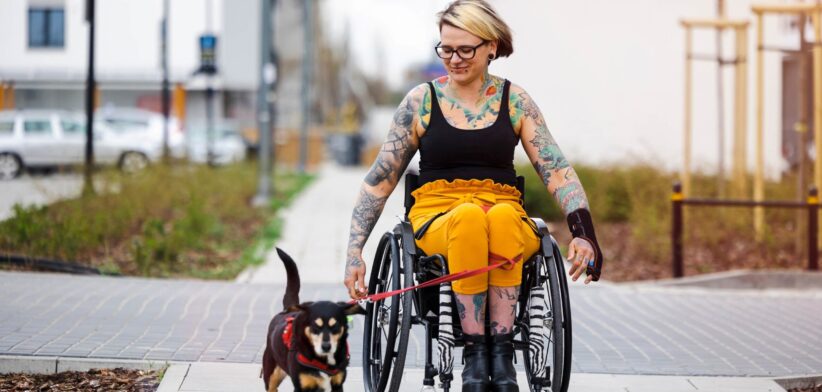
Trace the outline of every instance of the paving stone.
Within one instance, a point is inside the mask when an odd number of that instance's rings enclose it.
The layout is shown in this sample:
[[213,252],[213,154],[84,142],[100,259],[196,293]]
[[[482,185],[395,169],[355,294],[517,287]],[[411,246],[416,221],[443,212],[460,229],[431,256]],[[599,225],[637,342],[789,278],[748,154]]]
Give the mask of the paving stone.
[[[182,280],[99,277],[0,271],[0,355],[49,355],[192,361],[212,360],[260,363],[268,322],[280,308],[284,288],[281,262],[271,253],[255,284]],[[774,295],[763,292],[704,291],[670,288],[662,289],[612,285],[570,286],[574,320],[574,371],[594,373],[640,373],[678,375],[780,376],[822,373],[822,311],[822,296],[817,293]],[[321,215],[327,224],[315,229],[304,225],[288,225],[280,244],[300,263],[301,271],[322,270],[323,274],[305,274],[300,300],[346,300],[346,293],[340,282],[343,258],[337,255],[345,250],[352,200],[356,193],[327,202],[328,188],[336,195],[364,178],[364,171],[336,171],[292,206],[285,221],[307,222]],[[357,317],[350,332],[351,362],[355,367],[362,363],[363,317]],[[422,367],[424,339],[419,328],[412,332],[407,361],[409,367]],[[392,196],[375,233],[390,229],[398,221],[392,216],[402,213],[402,200]],[[320,244],[305,239],[327,236],[328,240]],[[373,237],[366,247],[366,260],[374,245]],[[313,209],[300,212],[305,205]]]

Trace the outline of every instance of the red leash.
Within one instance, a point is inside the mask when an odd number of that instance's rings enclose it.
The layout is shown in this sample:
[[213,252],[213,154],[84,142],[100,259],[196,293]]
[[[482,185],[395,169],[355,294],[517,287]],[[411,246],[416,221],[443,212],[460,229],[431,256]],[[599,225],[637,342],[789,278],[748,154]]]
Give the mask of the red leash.
[[[373,302],[377,301],[409,291],[441,284],[467,278],[485,273],[494,269],[502,267],[504,269],[512,269],[515,263],[522,259],[522,254],[510,259],[489,252],[489,261],[500,261],[487,266],[472,270],[468,270],[444,275],[417,285],[387,292],[369,295],[358,300],[349,300],[349,304]],[[505,267],[507,264],[508,268]]]

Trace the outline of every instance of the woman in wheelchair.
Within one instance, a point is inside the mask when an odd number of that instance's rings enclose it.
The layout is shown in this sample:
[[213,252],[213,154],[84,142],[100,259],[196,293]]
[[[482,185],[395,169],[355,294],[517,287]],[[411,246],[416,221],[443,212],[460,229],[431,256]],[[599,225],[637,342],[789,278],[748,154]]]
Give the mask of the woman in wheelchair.
[[[488,67],[496,58],[510,56],[513,51],[511,32],[495,11],[484,0],[456,0],[438,15],[441,42],[435,48],[449,75],[418,86],[409,92],[397,109],[387,139],[362,184],[352,218],[347,260],[345,284],[354,299],[364,297],[366,268],[362,258],[362,249],[386,202],[416,151],[420,151],[419,188],[412,193],[416,200],[408,216],[416,235],[418,247],[428,255],[439,253],[446,257],[450,272],[479,268],[503,260],[512,260],[514,265],[453,283],[462,330],[466,341],[462,391],[517,391],[516,373],[513,365],[512,326],[523,262],[538,250],[540,239],[522,207],[513,162],[515,146],[520,142],[547,189],[562,207],[574,237],[569,246],[568,257],[573,263],[569,274],[575,282],[587,268],[586,284],[598,278],[602,257],[596,239],[585,193],[577,175],[551,135],[539,109],[524,89],[500,77],[489,74]],[[490,336],[486,336],[485,317],[490,321]]]

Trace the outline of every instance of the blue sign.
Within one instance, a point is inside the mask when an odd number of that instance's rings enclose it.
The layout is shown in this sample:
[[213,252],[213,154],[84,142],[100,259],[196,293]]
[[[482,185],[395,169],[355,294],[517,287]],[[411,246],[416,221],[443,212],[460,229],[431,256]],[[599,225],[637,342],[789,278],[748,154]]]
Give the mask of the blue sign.
[[216,55],[217,37],[210,34],[205,34],[200,36],[199,40],[200,46],[201,62],[199,72],[210,74],[214,74],[217,72],[216,63]]

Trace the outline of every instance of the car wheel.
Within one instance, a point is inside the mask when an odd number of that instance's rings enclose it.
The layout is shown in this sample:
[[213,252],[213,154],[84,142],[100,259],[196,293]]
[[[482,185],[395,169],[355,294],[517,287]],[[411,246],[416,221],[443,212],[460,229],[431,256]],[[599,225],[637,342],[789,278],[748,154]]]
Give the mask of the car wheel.
[[121,170],[126,173],[135,173],[141,171],[147,167],[149,163],[148,158],[144,154],[137,152],[130,151],[125,153],[121,157],[119,166]]
[[23,166],[22,162],[19,157],[14,154],[8,153],[0,153],[0,180],[8,180],[13,179],[19,176],[23,170]]

